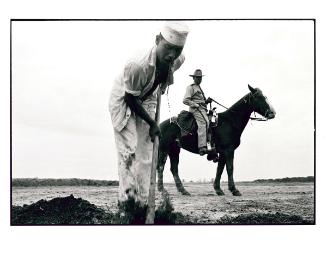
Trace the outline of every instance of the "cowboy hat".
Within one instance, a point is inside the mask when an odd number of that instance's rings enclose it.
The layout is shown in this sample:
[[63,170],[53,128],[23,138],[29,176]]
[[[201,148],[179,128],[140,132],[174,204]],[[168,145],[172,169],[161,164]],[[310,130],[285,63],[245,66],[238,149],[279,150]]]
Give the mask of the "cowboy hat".
[[195,70],[193,75],[189,75],[189,76],[194,77],[202,77],[205,75],[202,75],[202,71],[199,69],[197,69]]

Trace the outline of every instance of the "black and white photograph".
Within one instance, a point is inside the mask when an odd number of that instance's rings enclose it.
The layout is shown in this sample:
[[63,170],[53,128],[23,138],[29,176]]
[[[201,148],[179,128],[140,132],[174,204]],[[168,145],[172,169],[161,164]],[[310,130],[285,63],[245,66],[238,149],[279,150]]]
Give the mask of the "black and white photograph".
[[30,254],[142,254],[147,255],[190,254],[324,254],[326,230],[326,167],[325,146],[327,141],[325,113],[326,105],[325,94],[327,55],[327,22],[323,0],[225,1],[129,1],[75,1],[5,0],[0,3],[0,89],[1,119],[0,146],[0,195],[1,254]]
[[290,19],[51,19],[10,19],[11,124],[10,226],[66,225],[116,225],[167,225],[171,226],[208,225],[240,226],[257,225],[316,225],[315,173],[316,69],[316,20],[312,18]]

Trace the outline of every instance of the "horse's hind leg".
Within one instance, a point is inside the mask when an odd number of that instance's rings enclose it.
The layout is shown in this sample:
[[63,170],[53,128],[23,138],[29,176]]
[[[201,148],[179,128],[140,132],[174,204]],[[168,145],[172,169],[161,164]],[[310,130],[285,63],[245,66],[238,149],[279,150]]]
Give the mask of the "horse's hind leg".
[[190,194],[184,187],[180,178],[178,174],[178,169],[179,159],[180,147],[176,144],[178,143],[174,143],[171,147],[171,149],[169,153],[170,162],[171,166],[171,169],[170,169],[173,175],[175,183],[176,186],[178,191],[182,193],[184,195],[190,195]]
[[163,173],[164,169],[168,154],[166,152],[159,150],[158,159],[157,169],[158,175],[157,185],[158,191],[163,192],[165,190],[163,184]]
[[217,195],[220,196],[225,195],[223,191],[221,189],[220,184],[221,176],[223,172],[225,165],[226,161],[224,156],[222,153],[219,158],[218,163],[217,169],[216,176],[214,183],[214,188],[216,192]]

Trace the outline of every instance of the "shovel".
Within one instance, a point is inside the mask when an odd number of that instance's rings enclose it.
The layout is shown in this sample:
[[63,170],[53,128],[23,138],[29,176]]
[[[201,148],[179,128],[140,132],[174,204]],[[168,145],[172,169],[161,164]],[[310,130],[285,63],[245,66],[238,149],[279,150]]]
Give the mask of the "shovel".
[[[154,224],[155,210],[155,197],[156,177],[156,171],[158,159],[158,157],[159,137],[155,136],[153,147],[152,163],[151,170],[150,183],[148,201],[148,207],[146,215],[146,219],[145,223],[148,224]],[[158,126],[159,126],[160,118],[160,113],[161,95],[161,91],[160,87],[159,87],[157,95],[157,104],[156,111],[155,120]]]

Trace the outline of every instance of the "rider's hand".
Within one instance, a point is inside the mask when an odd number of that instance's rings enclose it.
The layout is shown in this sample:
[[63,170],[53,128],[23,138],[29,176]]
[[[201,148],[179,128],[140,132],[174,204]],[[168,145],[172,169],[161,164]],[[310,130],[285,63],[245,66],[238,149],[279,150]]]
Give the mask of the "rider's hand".
[[207,104],[211,103],[213,100],[209,97],[208,97],[205,102]]
[[155,136],[158,136],[160,140],[161,136],[161,131],[158,125],[154,122],[152,122],[154,123],[150,125],[149,134],[151,138],[151,141],[154,142],[155,138]]

